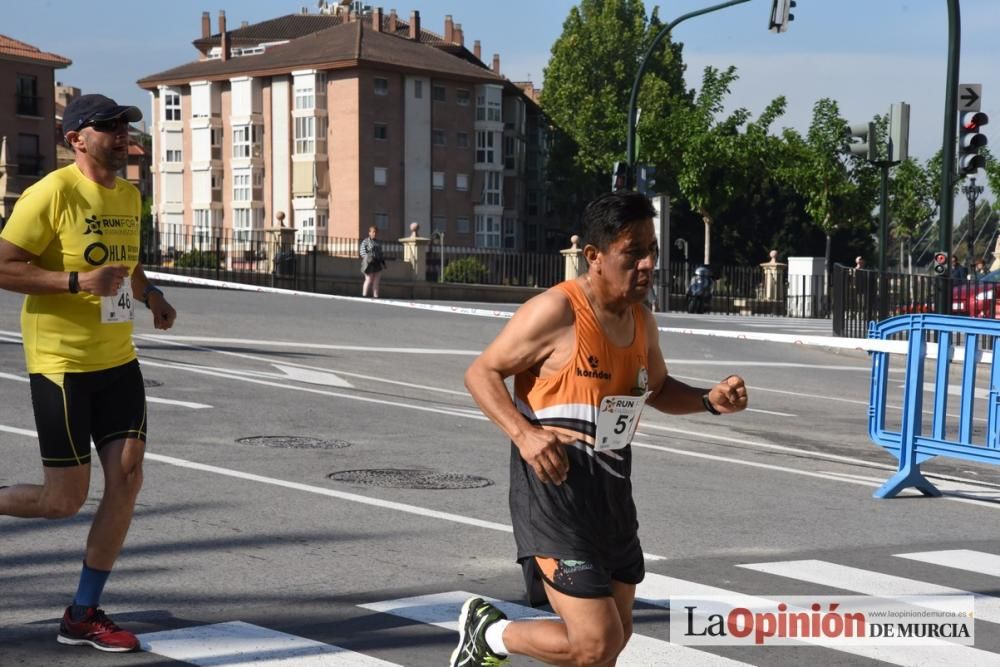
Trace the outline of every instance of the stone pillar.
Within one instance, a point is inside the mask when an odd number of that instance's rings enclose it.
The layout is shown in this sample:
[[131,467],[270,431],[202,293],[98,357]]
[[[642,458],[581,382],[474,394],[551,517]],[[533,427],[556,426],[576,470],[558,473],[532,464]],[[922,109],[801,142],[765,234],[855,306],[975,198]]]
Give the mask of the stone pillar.
[[294,244],[296,231],[295,227],[288,227],[284,226],[285,213],[279,210],[276,214],[277,225],[264,230],[269,236],[268,268],[273,275],[284,277],[295,277],[295,259]]
[[571,236],[571,247],[560,252],[564,257],[564,274],[565,280],[571,280],[575,279],[586,272],[587,268],[583,256],[583,251],[578,247],[579,239],[578,235]]
[[761,300],[774,301],[783,298],[784,294],[784,286],[786,277],[787,265],[783,263],[777,262],[777,251],[773,249],[770,253],[770,261],[762,263],[760,265],[764,275],[762,294],[760,296]]
[[430,239],[418,236],[419,223],[413,222],[410,226],[411,232],[410,236],[398,239],[403,247],[403,262],[411,268],[411,280],[418,282],[426,282],[426,260],[429,247]]

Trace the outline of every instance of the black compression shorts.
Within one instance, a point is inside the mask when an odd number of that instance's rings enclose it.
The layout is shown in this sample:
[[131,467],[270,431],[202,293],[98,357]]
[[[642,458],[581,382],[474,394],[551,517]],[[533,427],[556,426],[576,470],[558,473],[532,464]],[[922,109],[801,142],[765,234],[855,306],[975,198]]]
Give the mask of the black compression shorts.
[[128,438],[146,441],[146,405],[143,382],[138,361],[134,360],[120,366],[95,372],[53,374],[30,374],[31,394],[43,466],[49,467],[68,467],[89,464],[91,457],[90,443],[92,439],[98,451],[112,441]]

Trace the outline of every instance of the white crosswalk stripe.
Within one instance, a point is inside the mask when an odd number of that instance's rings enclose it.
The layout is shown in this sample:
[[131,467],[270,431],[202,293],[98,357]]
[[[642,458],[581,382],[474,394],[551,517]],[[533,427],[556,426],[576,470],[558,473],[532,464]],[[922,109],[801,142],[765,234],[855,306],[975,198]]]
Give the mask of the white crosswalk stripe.
[[821,585],[878,597],[889,598],[900,596],[975,595],[975,610],[977,620],[1000,624],[1000,598],[989,596],[931,583],[818,560],[801,560],[746,564],[737,566],[744,568]]
[[971,550],[960,549],[958,550],[948,550],[895,554],[896,557],[919,561],[951,568],[984,574],[995,577],[1000,577],[1000,555]]
[[[193,665],[237,667],[276,663],[296,667],[383,667],[397,664],[348,649],[238,621],[139,635],[143,650]],[[866,595],[888,598],[908,596],[976,595],[976,620],[1000,623],[1000,599],[927,582],[819,560],[794,560],[737,564],[738,568]],[[932,667],[1000,666],[1000,655],[984,649],[941,641],[938,645],[902,646],[823,645],[817,640],[801,640],[811,650],[859,657],[896,665],[924,665]],[[760,654],[746,651],[747,663],[714,654],[700,647],[683,646],[644,633],[634,635],[617,663],[623,667],[674,664],[696,667],[736,667],[760,663]],[[475,594],[458,590],[361,604],[358,608],[456,632],[461,605]],[[668,609],[670,597],[723,596],[736,604],[751,607],[776,599],[772,593],[768,598],[647,571],[645,580],[637,587],[637,601]],[[992,576],[1000,576],[1000,556],[980,551],[958,549],[894,554],[894,558],[910,560]],[[514,620],[556,618],[551,613],[480,594]],[[655,626],[665,638],[669,632],[665,624]]]
[[[854,646],[847,645],[835,647],[824,646],[826,650],[836,651],[902,666],[920,665],[924,667],[954,667],[960,665],[971,667],[995,667],[1000,659],[997,654],[967,646],[951,644],[942,641],[940,646],[878,647]],[[735,591],[647,572],[645,580],[637,587],[637,599],[658,606],[667,606],[666,602],[670,596],[723,596],[735,603],[750,607],[767,602],[767,598],[743,594]],[[804,644],[818,643],[802,639]]]
[[[734,667],[747,664],[688,647],[672,644],[666,641],[635,633],[616,663],[621,667],[676,664],[694,667]],[[457,632],[457,620],[463,603],[474,594],[462,591],[419,596],[360,605],[362,608],[395,615],[415,621],[432,625]],[[497,606],[512,620],[553,618],[553,615],[521,605],[483,596],[479,596]],[[665,624],[663,630],[666,635]]]
[[138,635],[143,650],[173,659],[204,667],[213,666],[238,667],[253,665],[279,664],[284,667],[392,667],[396,664],[334,646],[242,622],[237,621]]

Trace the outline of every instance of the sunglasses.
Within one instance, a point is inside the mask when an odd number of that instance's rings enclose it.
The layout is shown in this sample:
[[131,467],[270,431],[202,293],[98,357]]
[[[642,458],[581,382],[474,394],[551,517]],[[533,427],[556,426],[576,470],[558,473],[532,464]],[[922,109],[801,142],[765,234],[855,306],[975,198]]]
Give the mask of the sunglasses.
[[81,126],[79,130],[90,127],[101,133],[115,132],[128,127],[128,122],[126,118],[122,117],[105,120],[92,120],[88,121]]

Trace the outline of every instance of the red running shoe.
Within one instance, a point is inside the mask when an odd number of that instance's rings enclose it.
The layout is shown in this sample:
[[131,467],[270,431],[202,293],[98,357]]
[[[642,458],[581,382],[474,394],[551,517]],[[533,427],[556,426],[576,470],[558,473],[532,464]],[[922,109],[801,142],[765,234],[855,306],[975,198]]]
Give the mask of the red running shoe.
[[133,633],[123,630],[107,617],[101,608],[88,608],[86,617],[80,621],[73,621],[70,614],[70,608],[66,609],[60,625],[60,630],[56,640],[60,643],[70,645],[89,645],[99,650],[109,652],[131,652],[139,649],[139,641]]

